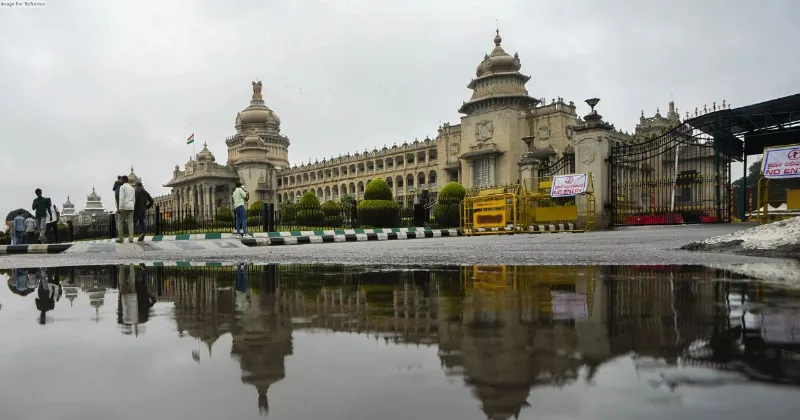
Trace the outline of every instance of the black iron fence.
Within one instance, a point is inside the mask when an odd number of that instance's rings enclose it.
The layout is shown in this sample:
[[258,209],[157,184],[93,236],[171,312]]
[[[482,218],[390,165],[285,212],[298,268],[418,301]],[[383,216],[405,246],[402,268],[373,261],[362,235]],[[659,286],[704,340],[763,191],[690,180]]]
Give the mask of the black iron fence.
[[[355,202],[350,205],[301,206],[293,204],[278,206],[269,203],[249,208],[246,212],[246,229],[248,233],[258,232],[359,229],[368,228],[418,227],[443,228],[458,228],[460,221],[461,203],[438,203],[428,206],[419,204],[407,206],[388,204],[380,206],[366,206]],[[137,226],[135,234],[158,235],[170,235],[212,233],[232,233],[236,231],[236,214],[228,208],[222,208],[212,212],[199,210],[193,211],[162,210],[158,205],[145,213],[142,231]],[[60,242],[68,241],[113,238],[118,236],[116,214],[89,224],[65,224],[60,235]],[[123,223],[123,235],[127,235],[127,225]]]

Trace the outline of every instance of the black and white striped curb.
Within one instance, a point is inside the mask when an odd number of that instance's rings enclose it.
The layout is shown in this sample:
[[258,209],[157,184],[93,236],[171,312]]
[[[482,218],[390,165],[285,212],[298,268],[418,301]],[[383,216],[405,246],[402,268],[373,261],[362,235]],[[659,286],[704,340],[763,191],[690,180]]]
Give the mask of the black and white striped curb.
[[371,231],[363,233],[329,234],[274,237],[262,237],[246,238],[242,239],[242,243],[249,246],[259,246],[282,245],[334,243],[351,242],[378,241],[392,240],[413,239],[449,237],[461,236],[461,229],[435,229],[433,230],[421,230],[414,232],[409,231],[401,232],[375,232]]
[[0,255],[15,254],[58,254],[70,248],[72,244],[26,244],[24,245],[0,245]]
[[574,224],[570,223],[565,224],[538,225],[529,226],[529,232],[533,233],[538,232],[557,232],[574,231]]

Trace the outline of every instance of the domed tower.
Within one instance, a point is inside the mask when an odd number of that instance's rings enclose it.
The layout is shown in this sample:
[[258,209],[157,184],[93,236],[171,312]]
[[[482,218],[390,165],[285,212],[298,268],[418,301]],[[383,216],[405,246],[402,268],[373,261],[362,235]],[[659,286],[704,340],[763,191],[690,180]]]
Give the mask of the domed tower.
[[468,88],[474,91],[469,101],[465,102],[459,110],[460,113],[470,115],[504,107],[511,106],[525,110],[534,106],[539,103],[537,99],[530,97],[525,86],[531,77],[520,73],[521,63],[517,52],[512,57],[501,46],[502,39],[497,29],[494,41],[495,46],[491,53],[486,55],[476,69],[476,78],[470,81]]
[[263,142],[267,152],[262,162],[271,164],[277,170],[289,167],[288,156],[288,148],[290,144],[289,138],[280,133],[281,120],[273,110],[266,106],[262,96],[262,82],[252,82],[253,92],[249,106],[237,114],[235,121],[236,134],[226,141],[228,148],[228,164],[237,165],[241,158],[241,149],[245,139],[254,132]]
[[62,211],[61,216],[64,221],[69,221],[74,219],[76,215],[75,206],[70,200],[70,197],[68,196],[66,201],[62,205]]
[[130,169],[130,173],[128,176],[130,186],[131,185],[135,186],[137,182],[142,182],[142,179],[137,176],[134,171],[134,167],[132,165]]
[[518,182],[519,174],[517,163],[526,149],[520,138],[531,135],[526,116],[540,101],[530,96],[525,86],[530,77],[520,73],[521,63],[518,54],[510,55],[501,46],[502,39],[497,30],[494,40],[494,49],[477,65],[476,78],[471,80],[467,87],[473,91],[470,99],[459,108],[459,113],[464,114],[461,118],[461,138],[457,142],[452,139],[449,146],[459,160],[467,161],[468,165],[462,167],[462,184],[468,188],[501,185]]
[[103,214],[105,211],[102,204],[100,196],[96,192],[95,187],[93,187],[91,193],[87,196],[86,203],[84,208],[84,212],[92,215],[96,215]]

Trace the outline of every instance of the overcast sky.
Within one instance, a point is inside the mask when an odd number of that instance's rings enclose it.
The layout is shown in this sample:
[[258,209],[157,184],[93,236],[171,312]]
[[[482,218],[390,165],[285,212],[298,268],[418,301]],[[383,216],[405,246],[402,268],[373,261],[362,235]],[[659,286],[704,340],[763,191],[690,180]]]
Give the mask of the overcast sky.
[[582,115],[589,111],[583,99],[600,97],[599,113],[619,128],[632,132],[642,109],[651,116],[659,106],[664,114],[672,94],[680,112],[727,99],[735,107],[800,92],[800,55],[796,54],[798,2],[773,0],[759,2],[735,0],[605,1],[474,0],[431,1],[343,0],[263,1],[142,0],[135,2],[86,0],[48,1],[45,8],[0,8],[0,138],[2,142],[0,195],[4,208],[28,207],[38,186],[60,206],[69,194],[79,209],[95,184],[106,208],[111,208],[111,188],[117,174],[127,173],[132,164],[150,191],[161,195],[176,163],[183,166],[193,151],[184,141],[194,131],[199,151],[205,141],[220,163],[226,160],[224,138],[233,134],[235,114],[249,104],[252,80],[262,79],[265,102],[282,118],[282,132],[291,138],[290,159],[294,164],[435,135],[440,122],[459,123],[458,107],[471,93],[466,87],[485,53],[490,53],[497,19],[506,51],[519,53],[531,96],[575,100]]

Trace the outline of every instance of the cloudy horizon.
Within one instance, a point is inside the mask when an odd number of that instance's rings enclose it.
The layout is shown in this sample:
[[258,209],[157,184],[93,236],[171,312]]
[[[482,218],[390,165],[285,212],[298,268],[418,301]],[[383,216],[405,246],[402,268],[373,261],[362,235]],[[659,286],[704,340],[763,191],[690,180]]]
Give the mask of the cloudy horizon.
[[[281,117],[281,132],[290,138],[289,161],[296,164],[435,136],[440,123],[459,123],[458,108],[470,95],[467,85],[484,55],[492,50],[497,21],[505,50],[519,53],[530,96],[575,101],[580,116],[588,112],[585,98],[600,97],[598,112],[619,129],[632,132],[642,111],[651,117],[659,107],[663,115],[673,97],[680,114],[727,100],[734,108],[800,92],[800,56],[789,53],[798,34],[794,20],[800,13],[800,3],[777,1],[758,3],[735,1],[610,2],[472,1],[409,2],[352,0],[348,2],[188,1],[122,3],[88,0],[77,2],[49,2],[45,8],[0,8],[0,112],[0,132],[6,152],[0,155],[5,180],[0,188],[6,212],[19,207],[28,208],[38,186],[60,207],[68,195],[80,210],[94,184],[107,210],[112,207],[111,187],[117,174],[128,173],[132,165],[153,195],[164,194],[175,164],[183,166],[194,151],[185,138],[195,132],[197,153],[206,141],[220,164],[227,160],[225,138],[234,134],[235,115],[249,104],[252,80],[262,80],[265,103]],[[741,164],[736,164],[734,177],[742,175]]]

